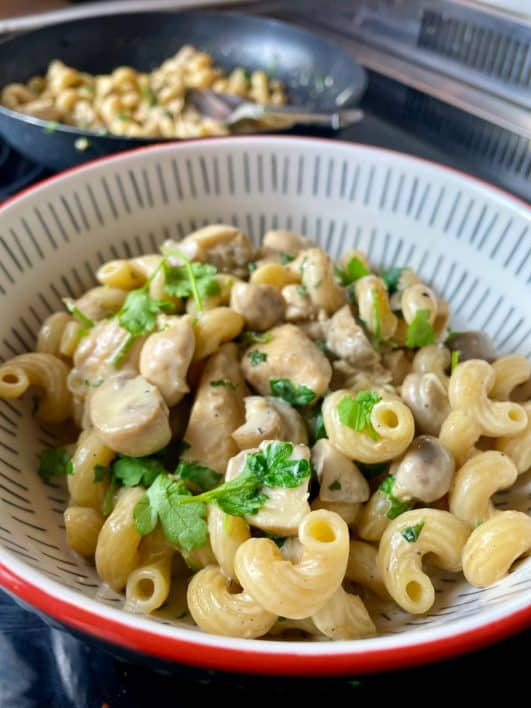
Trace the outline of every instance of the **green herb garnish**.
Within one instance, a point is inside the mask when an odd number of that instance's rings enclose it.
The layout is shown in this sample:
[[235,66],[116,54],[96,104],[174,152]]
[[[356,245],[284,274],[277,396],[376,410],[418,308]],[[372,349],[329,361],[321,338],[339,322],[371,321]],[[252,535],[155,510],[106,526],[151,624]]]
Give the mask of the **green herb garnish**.
[[378,436],[372,425],[371,418],[372,410],[377,403],[382,400],[381,396],[371,391],[361,391],[354,398],[347,396],[341,400],[337,406],[340,422],[358,432],[366,432],[373,440],[377,440]]
[[384,270],[380,273],[380,277],[384,282],[388,290],[389,294],[393,294],[398,291],[399,287],[400,279],[405,268],[403,267],[391,267]]
[[210,386],[215,387],[225,387],[230,389],[235,390],[236,388],[235,384],[229,379],[217,379],[219,380],[214,380],[210,381]]
[[279,259],[281,264],[284,265],[291,262],[295,259],[294,256],[284,252],[280,252],[279,255]]
[[303,297],[306,297],[308,292],[307,290],[307,286],[303,284],[300,284],[296,286],[296,292]]
[[57,129],[59,125],[58,121],[54,120],[50,121],[48,121],[43,129],[44,133],[50,134],[54,133]]
[[247,263],[247,267],[249,272],[250,273],[254,272],[257,268],[258,267],[256,262],[252,261],[250,261]]
[[436,334],[429,320],[431,314],[429,309],[419,309],[416,313],[414,319],[408,327],[406,337],[406,346],[409,348],[418,348],[429,345],[434,344],[436,340]]
[[316,397],[315,391],[304,385],[297,385],[287,378],[270,378],[270,388],[272,396],[279,397],[294,406],[303,406],[312,402]]
[[394,475],[390,475],[382,481],[379,487],[380,490],[388,496],[390,503],[390,507],[387,513],[387,517],[392,520],[399,516],[401,514],[413,508],[414,502],[410,501],[402,501],[396,498],[393,494],[393,490],[395,479]]
[[223,475],[210,468],[195,461],[181,461],[175,471],[175,475],[192,486],[194,491],[198,491],[202,492],[212,489],[218,485]]
[[72,460],[69,452],[65,449],[48,449],[40,453],[39,457],[38,474],[45,483],[49,483],[53,477],[58,477],[73,474],[74,470]]
[[336,276],[342,286],[348,286],[354,283],[361,278],[371,273],[370,271],[359,258],[353,257],[348,262],[344,271],[338,267],[334,267],[334,271]]
[[143,98],[151,107],[157,104],[156,96],[152,92],[148,85],[141,85],[140,88],[140,92]]
[[340,482],[337,479],[329,485],[328,488],[331,491],[336,491],[341,490],[342,487]]
[[[142,535],[150,534],[155,528],[159,520],[164,534],[170,543],[177,545],[185,551],[204,546],[208,537],[208,528],[205,519],[207,511],[206,505],[197,501],[183,483],[172,479],[166,474],[160,474],[134,508],[134,517],[136,530]],[[195,503],[186,505],[181,502],[188,499]]]
[[64,298],[63,302],[66,308],[72,315],[84,328],[89,329],[94,326],[94,322],[80,310],[77,306],[74,301],[68,298]]
[[220,285],[215,276],[217,272],[216,267],[210,264],[189,261],[184,255],[177,251],[167,251],[166,255],[176,255],[184,262],[184,266],[172,266],[165,262],[164,266],[165,278],[164,289],[170,295],[181,298],[185,298],[193,295],[196,302],[198,312],[203,311],[202,298],[220,294]]
[[242,343],[249,344],[255,343],[264,344],[269,343],[272,339],[272,334],[269,332],[262,333],[249,330],[244,330],[239,338]]
[[420,522],[412,526],[405,528],[401,533],[404,539],[409,543],[413,543],[417,541],[420,534],[424,525],[424,521],[420,521]]
[[252,368],[259,365],[267,360],[267,354],[258,350],[252,350],[247,353],[247,357],[249,358]]

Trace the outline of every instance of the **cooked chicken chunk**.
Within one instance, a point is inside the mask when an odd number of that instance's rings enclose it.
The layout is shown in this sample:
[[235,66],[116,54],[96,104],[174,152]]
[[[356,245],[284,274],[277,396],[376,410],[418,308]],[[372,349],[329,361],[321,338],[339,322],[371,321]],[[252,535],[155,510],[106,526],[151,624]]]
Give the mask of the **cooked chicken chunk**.
[[369,497],[369,485],[355,464],[332,445],[328,439],[323,438],[317,441],[312,449],[311,457],[313,467],[316,472],[320,485],[319,498],[325,502],[337,502],[358,503],[367,501]]
[[223,474],[228,462],[238,451],[238,446],[232,437],[232,433],[245,422],[244,399],[247,392],[241,373],[237,346],[232,343],[226,343],[208,359],[198,388],[185,435],[185,439],[191,447],[184,453],[184,459],[195,460]]
[[[332,372],[330,364],[326,357],[304,333],[297,327],[291,324],[285,324],[271,330],[272,339],[268,343],[256,345],[247,352],[242,361],[242,367],[245,378],[258,392],[265,396],[271,393],[270,379],[288,378],[297,386],[305,386],[312,390],[317,396],[322,396],[326,391],[331,378]],[[258,365],[253,365],[249,352],[257,350],[263,353],[266,357],[264,361]]]
[[168,443],[171,437],[168,408],[157,388],[140,376],[129,373],[120,373],[110,378],[94,391],[89,401],[89,413],[92,424],[102,441],[111,449],[124,455],[136,457],[148,455],[160,450]]
[[93,387],[101,385],[102,381],[115,374],[126,370],[138,372],[140,352],[146,338],[137,338],[121,361],[119,370],[112,362],[113,358],[124,344],[128,336],[128,332],[120,326],[116,318],[99,322],[82,338],[75,352],[73,359],[74,366],[68,377],[69,388],[76,396],[82,396]]
[[328,349],[354,367],[361,369],[367,369],[373,367],[378,361],[378,356],[361,327],[355,321],[349,306],[345,305],[334,314],[327,324],[327,331],[326,344]]
[[191,316],[187,315],[182,317],[159,317],[158,324],[160,331],[155,332],[148,336],[142,348],[140,359],[140,372],[146,380],[157,386],[168,406],[174,406],[189,390],[186,380],[186,375],[194,353],[195,341]]
[[266,331],[284,319],[285,309],[285,302],[278,289],[270,285],[257,285],[252,283],[238,282],[232,288],[230,300],[230,307],[244,317],[248,328],[259,331]]
[[296,322],[304,320],[312,320],[318,315],[318,309],[312,301],[307,293],[305,288],[300,285],[291,284],[283,287],[281,293],[287,306],[286,311],[286,319],[290,322]]
[[337,283],[334,274],[333,265],[328,255],[321,248],[311,248],[301,252],[297,258],[286,267],[301,273],[303,285],[315,307],[324,309],[329,316],[342,306],[346,300],[345,292]]

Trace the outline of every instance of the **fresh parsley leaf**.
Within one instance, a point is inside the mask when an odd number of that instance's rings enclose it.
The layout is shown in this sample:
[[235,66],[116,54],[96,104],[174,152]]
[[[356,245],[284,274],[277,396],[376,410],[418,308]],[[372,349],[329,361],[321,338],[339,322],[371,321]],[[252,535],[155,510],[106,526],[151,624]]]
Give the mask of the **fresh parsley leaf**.
[[[189,269],[185,266],[171,266],[165,263],[165,283],[164,288],[170,295],[183,298],[193,295],[192,283]],[[202,298],[219,294],[220,290],[220,285],[215,276],[217,272],[216,267],[210,264],[194,262],[190,262],[190,266],[197,288],[198,293]]]
[[53,477],[63,476],[73,474],[74,470],[72,461],[69,452],[65,449],[48,449],[40,453],[39,458],[38,474],[45,483],[49,483]]
[[413,543],[417,541],[420,534],[424,525],[424,521],[420,521],[420,522],[412,526],[405,528],[401,533],[404,539],[409,543]]
[[418,348],[432,344],[436,342],[436,336],[433,328],[429,321],[430,314],[430,310],[426,309],[419,309],[416,313],[414,319],[408,327],[406,337],[406,346],[409,348]]
[[254,272],[257,268],[258,267],[256,262],[252,261],[249,261],[247,264],[248,272],[250,273]]
[[308,291],[306,285],[302,284],[300,284],[296,286],[296,292],[303,297],[306,297]]
[[280,252],[279,255],[279,259],[281,264],[284,265],[293,261],[294,260],[294,256],[284,252]]
[[341,423],[353,429],[358,432],[366,432],[373,440],[377,440],[378,436],[371,423],[371,416],[374,406],[383,399],[376,393],[369,391],[360,391],[354,399],[350,396],[346,396],[337,404],[337,409]]
[[390,503],[390,507],[387,513],[387,517],[392,520],[401,514],[411,509],[414,504],[412,501],[402,501],[393,496],[393,490],[395,479],[394,475],[390,475],[382,481],[379,487],[380,490],[388,496]]
[[368,480],[370,480],[378,476],[387,470],[389,465],[387,462],[376,463],[372,464],[363,463],[356,460],[355,463],[364,477]]
[[172,266],[164,259],[165,282],[164,287],[168,294],[180,297],[188,297],[192,295],[195,301],[198,313],[203,311],[202,297],[217,295],[220,291],[220,286],[215,276],[217,271],[214,265],[190,261],[181,251],[171,248],[163,249],[164,257],[174,256],[183,262],[183,266]]
[[156,327],[158,313],[174,313],[175,305],[172,301],[154,299],[149,294],[149,286],[163,265],[164,259],[153,272],[150,277],[142,287],[129,292],[122,307],[116,315],[118,319],[120,326],[128,332],[128,336],[111,360],[113,366],[118,366],[134,342],[136,338],[151,333]]
[[[160,474],[134,508],[134,518],[137,531],[142,535],[147,535],[155,529],[158,520],[161,524],[162,529],[169,542],[177,545],[185,551],[204,546],[208,536],[208,528],[205,519],[207,511],[206,505],[195,500],[183,484],[171,479],[168,474]],[[194,503],[183,505],[179,502],[184,498],[189,498]]]
[[398,291],[401,276],[405,268],[403,267],[391,267],[384,270],[380,273],[380,277],[384,282],[388,290],[389,294],[393,294]]
[[202,492],[210,490],[218,485],[223,475],[208,467],[202,465],[195,461],[181,461],[175,471],[175,475],[184,481],[190,483],[194,489]]
[[328,352],[327,351],[326,340],[324,339],[316,339],[318,340],[314,340],[314,344],[324,353]]
[[311,474],[310,463],[305,459],[292,459],[293,445],[288,442],[273,442],[268,445],[264,452],[260,451],[248,454],[246,460],[246,467],[259,476],[264,486],[290,488],[299,486],[303,480]]
[[263,344],[269,343],[272,339],[272,334],[269,332],[261,333],[249,330],[246,330],[240,335],[240,339],[243,343],[248,344],[256,343]]
[[112,470],[116,480],[124,486],[131,487],[141,485],[148,487],[152,484],[158,475],[166,473],[164,467],[161,461],[155,456],[139,458],[125,456],[121,456],[112,463]]
[[295,385],[289,378],[270,378],[270,389],[273,396],[279,397],[294,406],[303,406],[312,402],[316,397],[315,391],[304,385]]
[[299,486],[304,479],[310,475],[311,471],[309,462],[303,459],[295,460],[290,457],[294,447],[290,442],[269,443],[265,451],[258,451],[247,455],[244,469],[240,475],[218,487],[194,497],[180,497],[178,504],[188,504],[195,502],[214,503],[221,508],[224,512],[233,516],[244,516],[256,514],[267,501],[269,497],[261,491],[262,486],[271,487],[276,486],[288,488]]
[[118,314],[118,318],[120,325],[135,337],[139,337],[148,334],[154,330],[156,326],[157,316],[160,312],[169,313],[175,311],[175,304],[169,301],[153,299],[149,294],[148,290],[143,286],[142,288],[130,291],[121,309]]
[[483,524],[483,521],[482,520],[478,520],[474,525],[474,528],[477,528]]
[[79,309],[76,305],[74,301],[66,297],[63,301],[67,310],[71,313],[74,318],[84,327],[88,329],[92,328],[94,326],[94,322],[82,312]]
[[453,350],[451,354],[451,373],[453,373],[459,362],[460,353],[459,350]]
[[226,387],[235,390],[236,388],[235,384],[229,379],[217,379],[219,380],[214,380],[210,381],[210,386],[215,387]]
[[89,388],[97,388],[103,384],[104,380],[103,377],[92,382],[88,379],[84,379],[83,381],[84,385],[88,387]]
[[247,357],[249,358],[252,368],[259,365],[267,360],[267,354],[258,350],[252,350],[247,353]]
[[331,491],[336,491],[341,490],[342,487],[340,482],[337,479],[329,485],[328,488]]
[[243,472],[233,479],[214,489],[194,497],[181,499],[180,504],[187,504],[193,501],[198,501],[206,503],[214,503],[226,513],[235,516],[255,515],[267,500],[268,496],[260,492],[262,484],[261,480],[252,470],[245,468]]
[[346,265],[345,271],[335,266],[334,271],[336,276],[342,286],[348,286],[354,283],[361,278],[371,273],[370,271],[359,258],[353,256]]

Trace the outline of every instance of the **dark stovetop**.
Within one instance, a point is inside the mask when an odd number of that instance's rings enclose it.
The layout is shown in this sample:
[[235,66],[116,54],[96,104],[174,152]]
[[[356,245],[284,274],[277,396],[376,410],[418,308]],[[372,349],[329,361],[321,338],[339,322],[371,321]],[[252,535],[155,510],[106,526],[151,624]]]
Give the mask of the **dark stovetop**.
[[[41,619],[20,607],[0,591],[0,708],[102,708],[106,703],[109,708],[162,708],[184,704],[189,696],[196,700],[218,698],[221,692],[229,698],[247,702],[261,695],[299,699],[315,696],[356,700],[360,692],[371,696],[390,695],[395,700],[406,697],[413,702],[426,695],[456,695],[455,687],[471,686],[476,697],[482,685],[488,691],[526,676],[531,638],[530,631],[458,659],[393,673],[337,679],[309,679],[288,681],[274,678],[263,679],[205,673],[200,678],[181,669],[176,676],[160,676],[143,669],[122,663],[66,634],[44,624]],[[531,163],[527,154],[517,161],[504,157],[520,149],[520,138],[483,123],[420,93],[371,73],[369,89],[363,101],[366,117],[362,124],[341,132],[339,138],[396,149],[453,166],[491,181],[525,198],[530,199],[528,175]],[[0,143],[0,201],[49,174]],[[504,150],[485,149],[487,141],[503,140]],[[419,684],[431,687],[430,693],[416,693]]]

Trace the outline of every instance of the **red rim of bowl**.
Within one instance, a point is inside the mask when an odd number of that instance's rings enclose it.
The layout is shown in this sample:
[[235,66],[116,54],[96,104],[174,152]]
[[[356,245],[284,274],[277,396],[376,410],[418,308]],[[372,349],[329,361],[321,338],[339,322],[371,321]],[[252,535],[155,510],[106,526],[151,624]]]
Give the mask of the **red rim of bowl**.
[[[377,672],[438,661],[467,652],[494,642],[531,626],[531,606],[525,607],[488,623],[444,637],[422,641],[404,646],[334,654],[296,654],[286,643],[286,652],[260,652],[260,642],[250,643],[248,648],[210,646],[200,641],[164,636],[148,630],[139,629],[109,618],[102,624],[102,618],[96,613],[55,596],[29,582],[0,562],[0,585],[25,602],[68,626],[102,640],[136,652],[166,660],[202,667],[242,673],[296,676],[309,675],[342,675]],[[229,140],[273,140],[289,142],[319,142],[366,149],[430,165],[469,180],[527,208],[528,204],[523,200],[482,180],[450,167],[397,151],[350,142],[318,138],[266,136],[208,138],[207,142],[225,142]],[[63,179],[65,175],[72,174],[97,164],[119,160],[124,156],[206,141],[202,138],[140,147],[96,159],[49,177],[25,189],[2,204],[0,212],[20,199],[50,183]]]

